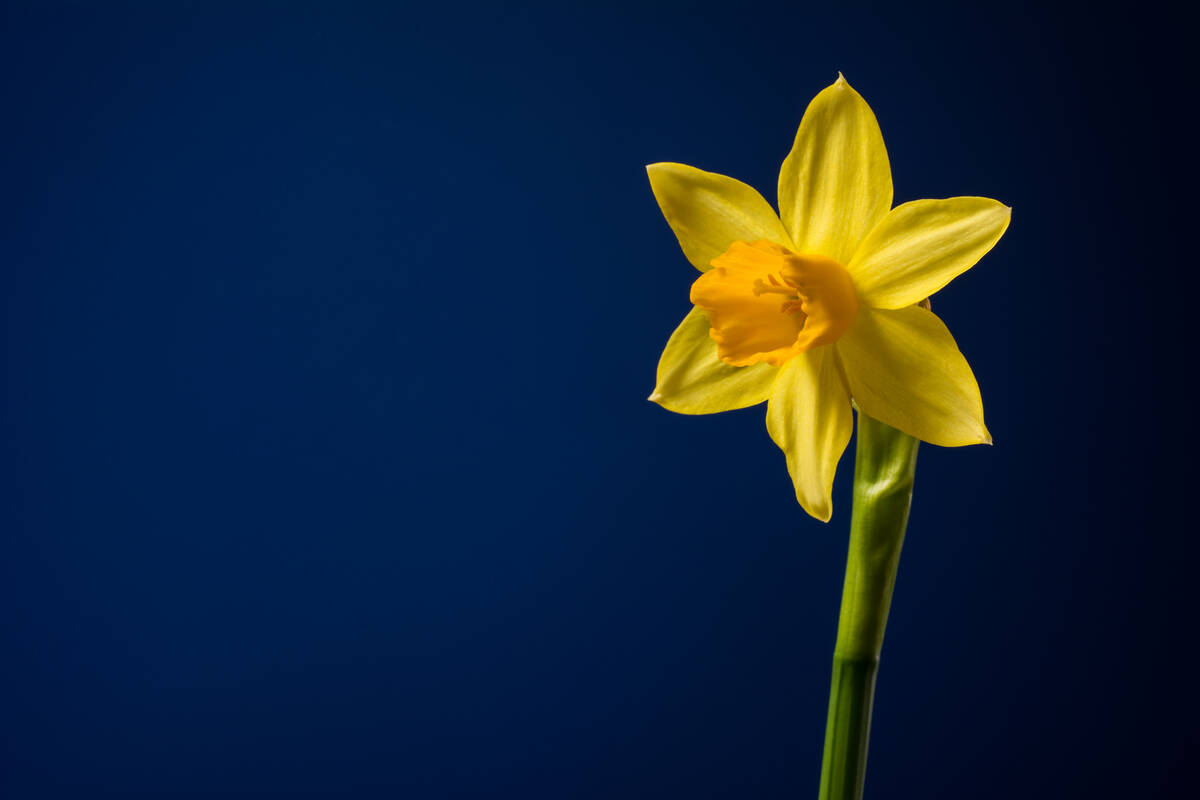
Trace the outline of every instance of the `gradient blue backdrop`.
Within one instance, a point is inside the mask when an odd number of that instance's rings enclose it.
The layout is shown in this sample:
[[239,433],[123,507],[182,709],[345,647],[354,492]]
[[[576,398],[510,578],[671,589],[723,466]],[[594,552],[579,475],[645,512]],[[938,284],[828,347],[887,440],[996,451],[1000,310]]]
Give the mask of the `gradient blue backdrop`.
[[684,312],[693,275],[652,199],[642,165],[673,159],[742,178],[773,199],[776,174],[806,103],[842,70],[875,108],[890,149],[898,201],[963,194],[991,195],[1014,207],[1013,226],[993,253],[934,300],[978,374],[995,447],[921,451],[917,493],[884,655],[867,786],[869,798],[1180,797],[1196,751],[1188,619],[1196,551],[1180,451],[1194,446],[1195,424],[1183,388],[1195,362],[1185,302],[1196,284],[1175,237],[1192,211],[1181,154],[1194,145],[1182,26],[1149,7],[1079,12],[1013,4],[954,10],[901,3],[842,11],[823,4],[544,4],[6,3],[0,20],[4,402],[0,585],[0,793],[9,798],[318,793],[416,798],[815,797],[849,511],[847,458],[829,526],[801,514],[759,408],[705,419],[675,416],[646,401],[661,345]]

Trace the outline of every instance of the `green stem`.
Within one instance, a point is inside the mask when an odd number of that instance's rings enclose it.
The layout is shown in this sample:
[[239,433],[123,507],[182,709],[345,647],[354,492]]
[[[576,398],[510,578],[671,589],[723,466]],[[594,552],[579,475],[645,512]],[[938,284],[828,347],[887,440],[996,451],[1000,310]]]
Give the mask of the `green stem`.
[[876,673],[912,496],[917,446],[917,440],[859,412],[850,541],[835,651],[819,800],[861,800],[863,789]]

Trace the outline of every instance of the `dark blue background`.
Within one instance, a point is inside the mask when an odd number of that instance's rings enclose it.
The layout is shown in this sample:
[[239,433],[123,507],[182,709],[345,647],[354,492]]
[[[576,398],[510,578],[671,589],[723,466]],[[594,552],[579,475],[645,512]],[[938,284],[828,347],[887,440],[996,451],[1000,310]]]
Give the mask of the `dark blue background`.
[[995,447],[921,451],[916,498],[881,673],[868,784],[869,798],[1174,797],[1185,794],[1195,742],[1188,605],[1196,555],[1185,457],[1196,436],[1186,382],[1195,362],[1186,305],[1195,283],[1178,238],[1192,227],[1186,156],[1195,146],[1182,26],[1144,4],[1121,11],[1067,11],[1009,4],[957,11],[900,3],[850,12],[814,6],[597,4],[593,7],[260,3],[6,4],[1,19],[4,346],[3,507],[0,561],[0,789],[10,797],[308,792],[434,798],[815,797],[849,511],[849,456],[840,470],[831,525],[804,517],[758,409],[705,418],[675,416],[646,401],[661,345],[685,311],[692,272],[652,199],[642,165],[672,159],[742,178],[774,201],[776,174],[806,103],[841,70],[877,111],[890,151],[898,200],[980,193],[1014,206],[1013,226],[992,254],[933,300],[979,375]]

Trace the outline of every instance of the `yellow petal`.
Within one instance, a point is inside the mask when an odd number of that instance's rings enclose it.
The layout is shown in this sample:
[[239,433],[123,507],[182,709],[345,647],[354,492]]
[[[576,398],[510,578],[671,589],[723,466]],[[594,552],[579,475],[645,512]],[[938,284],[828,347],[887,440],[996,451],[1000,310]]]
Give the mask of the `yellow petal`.
[[851,394],[861,411],[918,439],[942,446],[957,446],[992,442],[984,423],[981,397],[974,375],[947,328],[934,313],[916,306],[893,310],[862,308],[857,321],[835,346],[844,368]]
[[783,163],[779,177],[780,212],[784,225],[796,246],[795,252],[824,255],[846,265],[859,243],[891,207],[893,191],[889,160],[875,115],[865,101],[840,75],[837,82],[824,90],[811,102],[802,119],[791,151]]
[[872,307],[894,309],[914,304],[936,292],[973,265],[994,246],[1008,226],[1012,210],[993,199],[978,197],[957,197],[947,199],[914,201],[897,206],[866,236],[848,266],[862,300]]
[[777,369],[766,364],[743,367],[733,367],[717,358],[716,343],[709,335],[710,321],[701,309],[693,308],[671,336],[661,356],[657,371],[656,387],[649,399],[672,411],[687,414],[708,414],[747,407],[768,400]]
[[822,347],[797,355],[780,368],[768,406],[767,425],[771,437],[784,452],[799,503],[812,516],[826,523],[832,516],[832,485],[837,464],[850,439],[853,425],[850,402],[831,347]]
[[674,232],[686,257],[698,270],[707,271],[712,260],[726,251],[734,240],[750,241],[767,240],[787,247],[792,243],[773,208],[755,189],[735,179],[676,163],[656,163],[646,167],[652,190],[667,221]]

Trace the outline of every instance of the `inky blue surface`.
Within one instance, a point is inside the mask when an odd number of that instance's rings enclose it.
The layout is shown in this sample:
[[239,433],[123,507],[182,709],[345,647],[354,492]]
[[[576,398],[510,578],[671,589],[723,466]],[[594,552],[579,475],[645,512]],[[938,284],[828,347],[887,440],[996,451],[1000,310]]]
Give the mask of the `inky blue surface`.
[[867,798],[1177,798],[1194,789],[1193,581],[1193,410],[1195,253],[1177,238],[1192,231],[1193,85],[1184,26],[1146,4],[1120,12],[1017,4],[844,10],[825,4],[627,4],[102,3],[6,2],[0,20],[4,400],[0,540],[0,792],[5,798],[302,794],[428,798],[815,798],[849,512],[850,455],[842,462],[829,526],[803,516],[759,409],[702,418],[677,417],[646,401],[660,348],[684,311],[693,274],[653,201],[642,166],[669,159],[740,177],[774,200],[777,171],[807,102],[842,71],[875,108],[889,147],[898,201],[965,194],[992,196],[1014,207],[1012,228],[986,260],[933,299],[978,374],[995,447],[921,450],[916,497],[881,670]]

